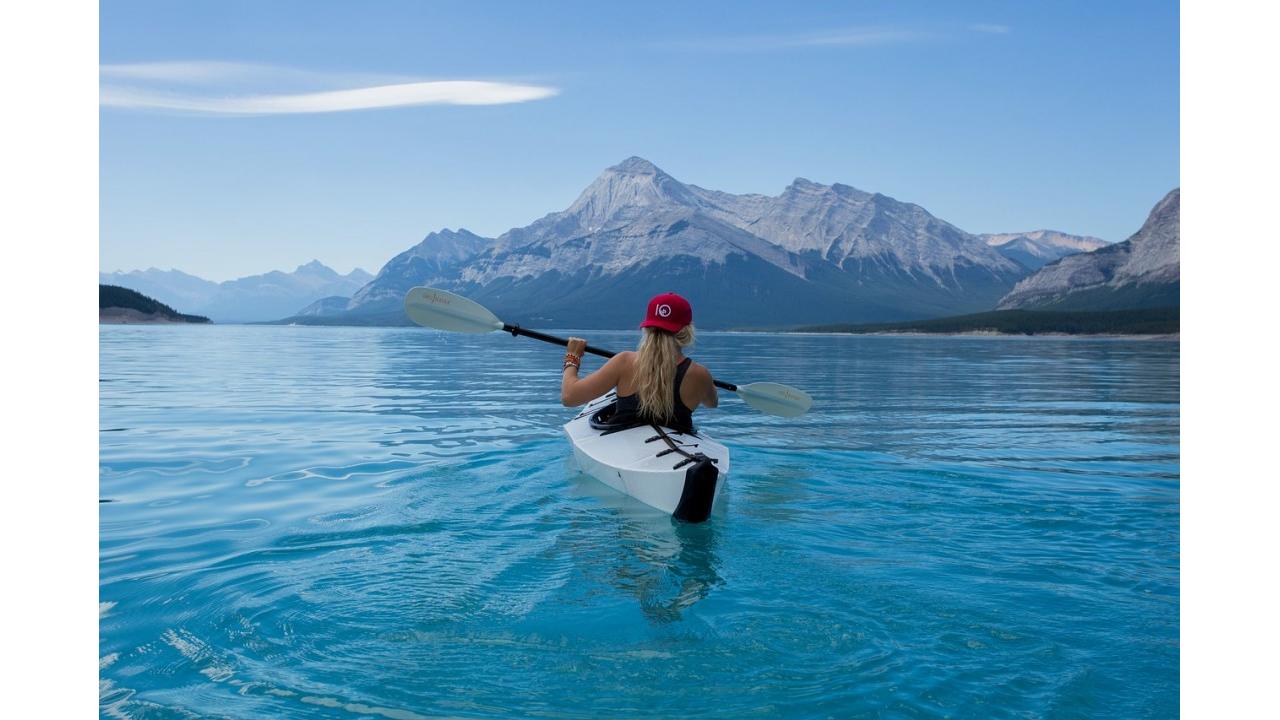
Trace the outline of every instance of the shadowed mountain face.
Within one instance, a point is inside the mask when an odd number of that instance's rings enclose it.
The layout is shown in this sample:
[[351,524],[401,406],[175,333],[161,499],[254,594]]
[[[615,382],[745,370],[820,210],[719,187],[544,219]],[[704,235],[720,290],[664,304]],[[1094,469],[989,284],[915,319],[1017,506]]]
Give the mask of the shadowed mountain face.
[[427,285],[457,291],[484,303],[509,322],[580,327],[629,327],[638,323],[649,296],[671,290],[691,298],[700,327],[753,327],[836,321],[857,322],[920,318],[990,309],[1028,271],[977,237],[934,217],[921,207],[840,184],[829,186],[798,179],[778,196],[734,195],[683,184],[649,162],[633,157],[604,171],[569,207],[489,241],[464,230],[436,232],[393,260],[339,312],[294,318],[300,322],[407,323],[400,303],[410,286]]
[[1178,306],[1180,295],[1180,191],[1175,188],[1153,208],[1142,228],[1127,240],[1095,251],[1069,256],[1048,264],[1020,282],[999,304],[999,309],[1110,310]]
[[100,283],[117,285],[138,291],[165,303],[210,317],[216,322],[252,322],[273,320],[291,315],[300,309],[323,298],[336,295],[349,296],[373,278],[367,272],[357,269],[346,275],[341,275],[316,260],[288,272],[277,271],[216,283],[175,270],[163,271],[153,268],[143,271],[100,273]]

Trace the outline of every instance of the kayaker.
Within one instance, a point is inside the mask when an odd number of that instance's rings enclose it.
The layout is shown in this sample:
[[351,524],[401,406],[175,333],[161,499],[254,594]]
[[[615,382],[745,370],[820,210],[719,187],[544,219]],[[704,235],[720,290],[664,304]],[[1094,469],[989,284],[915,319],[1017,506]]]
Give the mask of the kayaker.
[[578,373],[587,340],[575,337],[569,339],[563,366],[561,401],[567,407],[578,406],[616,389],[617,403],[611,422],[655,422],[675,430],[693,432],[692,414],[699,406],[718,407],[718,397],[711,373],[706,367],[684,356],[683,349],[692,345],[695,337],[691,306],[686,299],[672,292],[654,296],[649,302],[645,319],[640,325],[643,334],[637,351],[621,352],[610,359],[597,371],[579,379]]

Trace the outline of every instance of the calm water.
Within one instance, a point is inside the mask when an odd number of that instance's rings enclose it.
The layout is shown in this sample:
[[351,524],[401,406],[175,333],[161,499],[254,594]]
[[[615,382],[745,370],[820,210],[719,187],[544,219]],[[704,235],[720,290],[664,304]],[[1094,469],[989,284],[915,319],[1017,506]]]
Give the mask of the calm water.
[[[574,472],[560,426],[570,413],[558,406],[559,348],[507,336],[445,335],[418,329],[103,326],[100,342],[100,517],[101,711],[118,717],[747,717],[1168,718],[1178,714],[1179,354],[1176,342],[705,335],[693,355],[730,381],[776,380],[807,388],[817,401],[811,414],[793,421],[758,415],[734,399],[699,415],[702,428],[733,448],[734,467],[723,503],[706,525],[683,526]],[[594,332],[592,343],[624,349],[634,334]]]

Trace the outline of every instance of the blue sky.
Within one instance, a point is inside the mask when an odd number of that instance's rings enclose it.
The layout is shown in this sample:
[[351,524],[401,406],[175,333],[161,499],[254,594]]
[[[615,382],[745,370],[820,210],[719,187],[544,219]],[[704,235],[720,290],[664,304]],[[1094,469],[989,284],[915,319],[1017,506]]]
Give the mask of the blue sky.
[[315,258],[345,272],[358,265],[374,272],[391,257],[440,227],[464,227],[490,237],[564,207],[604,168],[634,154],[649,159],[682,181],[720,190],[777,194],[795,177],[843,183],[910,201],[972,233],[1048,228],[1121,240],[1137,229],[1152,205],[1179,182],[1178,6],[1170,2],[515,3],[443,2],[104,2],[100,5],[101,270],[173,267],[215,280],[292,267]]

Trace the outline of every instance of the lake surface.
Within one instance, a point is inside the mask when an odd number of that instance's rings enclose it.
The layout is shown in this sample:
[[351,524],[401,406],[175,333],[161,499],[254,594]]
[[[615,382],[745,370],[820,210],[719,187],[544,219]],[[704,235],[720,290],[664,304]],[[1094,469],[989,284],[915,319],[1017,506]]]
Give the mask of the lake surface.
[[[508,335],[466,336],[411,329],[196,326],[103,326],[100,331],[100,710],[115,717],[600,717],[1169,718],[1179,710],[1179,352],[1177,342],[1061,339],[925,338],[703,334],[692,355],[730,382],[773,380],[805,388],[816,398],[812,412],[793,421],[760,415],[723,393],[721,409],[697,413],[700,427],[732,448],[733,472],[710,522],[684,526],[577,473],[560,427],[572,413],[557,404],[561,349]],[[635,333],[586,333],[598,346],[626,349]]]

